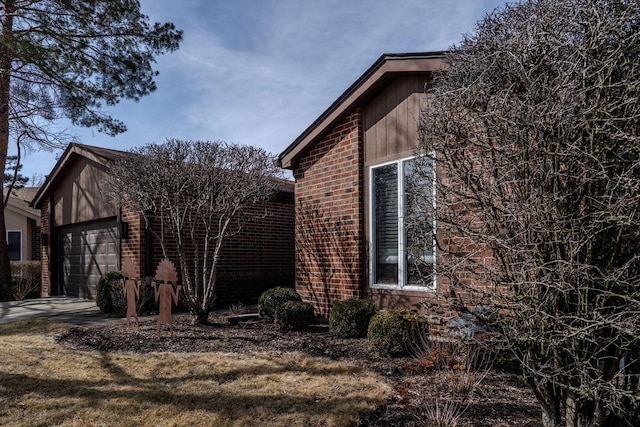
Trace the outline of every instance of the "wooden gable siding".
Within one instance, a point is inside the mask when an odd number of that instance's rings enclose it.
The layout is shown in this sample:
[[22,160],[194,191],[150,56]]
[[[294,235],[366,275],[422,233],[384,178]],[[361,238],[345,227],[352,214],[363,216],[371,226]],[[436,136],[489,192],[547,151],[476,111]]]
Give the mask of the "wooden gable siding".
[[107,178],[107,168],[86,158],[82,157],[76,160],[56,186],[52,196],[53,205],[52,212],[52,227],[79,223],[92,220],[113,217],[117,215],[117,206],[109,201],[105,193],[105,182]]
[[425,101],[425,85],[429,79],[429,75],[406,75],[398,78],[370,102],[364,109],[365,165],[396,159],[402,155],[410,155],[418,146],[418,128],[420,112]]

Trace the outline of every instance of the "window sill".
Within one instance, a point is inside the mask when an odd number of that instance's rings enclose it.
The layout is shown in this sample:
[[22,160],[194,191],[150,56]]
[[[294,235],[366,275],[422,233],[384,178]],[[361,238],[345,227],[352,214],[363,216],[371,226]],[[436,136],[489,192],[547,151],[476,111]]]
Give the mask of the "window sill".
[[405,286],[395,285],[377,284],[373,284],[369,286],[371,289],[390,290],[398,291],[403,292],[401,291],[422,292],[436,292],[436,285],[426,286],[419,286],[409,285]]

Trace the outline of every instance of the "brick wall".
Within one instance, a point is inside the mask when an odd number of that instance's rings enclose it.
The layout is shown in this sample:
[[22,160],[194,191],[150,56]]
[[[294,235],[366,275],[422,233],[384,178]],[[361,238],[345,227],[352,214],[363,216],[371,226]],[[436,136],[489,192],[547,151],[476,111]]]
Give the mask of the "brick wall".
[[120,242],[121,248],[121,256],[120,269],[122,266],[122,262],[126,259],[131,259],[135,264],[137,269],[136,273],[138,277],[144,277],[150,275],[146,267],[146,234],[144,220],[136,209],[131,206],[124,206],[121,210],[121,221],[127,224],[128,234],[128,238],[121,238]]
[[[289,193],[284,193],[278,197],[254,207],[255,218],[244,226],[241,232],[229,237],[223,247],[217,278],[216,298],[216,306],[223,308],[240,301],[246,304],[257,302],[260,293],[271,287],[280,286],[294,287],[294,218],[293,195]],[[121,221],[128,224],[128,237],[120,239],[121,262],[125,259],[133,260],[141,277],[154,275],[158,264],[163,258],[163,252],[157,238],[148,239],[145,220],[135,208],[124,206],[121,211]],[[54,243],[49,236],[49,246],[42,245],[41,259],[42,263],[41,285],[41,295],[46,298],[50,292],[50,267],[51,247]],[[41,210],[42,232],[49,235],[49,201],[42,204]],[[179,262],[176,242],[170,242],[167,246],[169,258],[175,265],[179,272]],[[153,226],[160,232],[160,222],[157,217]],[[150,244],[149,252],[146,248]]]
[[363,298],[366,284],[364,235],[363,188],[362,110],[357,109],[340,123],[308,152],[301,157],[294,171],[296,182],[295,196],[296,208],[296,288],[303,298],[313,304],[318,315],[327,316],[335,302],[349,298]]
[[267,289],[278,286],[293,287],[295,266],[293,197],[290,193],[288,197],[259,204],[253,208],[254,218],[244,225],[240,233],[229,238],[223,247],[218,273],[217,294],[216,307],[227,308],[230,304],[240,301],[244,303],[256,303],[260,294]]
[[28,219],[29,227],[31,231],[31,249],[30,260],[40,260],[41,256],[41,227],[37,225],[36,221],[30,218]]
[[[216,276],[215,308],[227,308],[234,303],[252,304],[256,303],[260,294],[265,290],[277,286],[294,287],[294,218],[293,195],[288,192],[253,207],[250,220],[242,226],[240,232],[226,237],[222,248]],[[166,237],[165,244],[168,257],[174,264],[180,276],[180,266],[177,243]],[[152,271],[149,275],[153,275],[158,264],[163,258],[162,248],[156,236],[152,240]],[[155,230],[160,231],[162,226],[159,218],[155,218],[154,223]],[[187,258],[194,255],[188,253]],[[167,230],[164,235],[170,235]],[[141,255],[144,260],[144,250]]]
[[[296,289],[306,301],[313,303],[317,314],[327,317],[332,307],[337,301],[348,298],[366,298],[382,309],[402,307],[417,310],[432,317],[434,323],[440,323],[457,314],[455,301],[451,299],[451,289],[446,278],[439,278],[436,290],[372,289],[368,287],[367,264],[367,247],[365,239],[362,116],[362,110],[355,110],[319,142],[301,156],[294,170],[296,210]],[[476,273],[463,277],[465,284],[478,288],[485,286]],[[485,265],[493,262],[488,251],[478,251],[475,256],[481,258]],[[465,243],[455,236],[449,236],[444,245]]]

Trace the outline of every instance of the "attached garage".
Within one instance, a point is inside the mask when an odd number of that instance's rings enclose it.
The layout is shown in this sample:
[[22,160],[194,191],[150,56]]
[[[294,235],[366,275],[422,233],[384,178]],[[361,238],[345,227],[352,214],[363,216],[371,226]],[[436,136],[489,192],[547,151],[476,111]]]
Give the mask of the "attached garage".
[[41,210],[42,232],[42,286],[41,293],[43,297],[55,295],[95,299],[98,280],[103,274],[110,271],[118,271],[121,267],[121,255],[126,249],[127,240],[120,235],[122,220],[122,210],[118,203],[108,198],[104,190],[110,163],[127,153],[77,144],[70,144],[32,201],[33,206]]
[[119,258],[117,224],[115,220],[109,221],[102,221],[86,224],[61,227],[58,232],[59,253],[61,257],[59,276],[59,292],[64,295],[83,298],[95,298],[97,284],[101,275],[109,271],[117,271]]

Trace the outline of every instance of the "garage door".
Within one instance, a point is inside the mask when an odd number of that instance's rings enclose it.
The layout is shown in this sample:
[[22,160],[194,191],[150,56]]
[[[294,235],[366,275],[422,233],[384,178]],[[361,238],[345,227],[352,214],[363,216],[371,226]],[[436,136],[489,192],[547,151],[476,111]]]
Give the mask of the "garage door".
[[63,294],[73,297],[88,298],[95,298],[97,284],[101,275],[109,271],[117,270],[118,264],[117,226],[115,221],[109,221],[84,225],[61,228],[59,233],[61,261],[60,278]]

